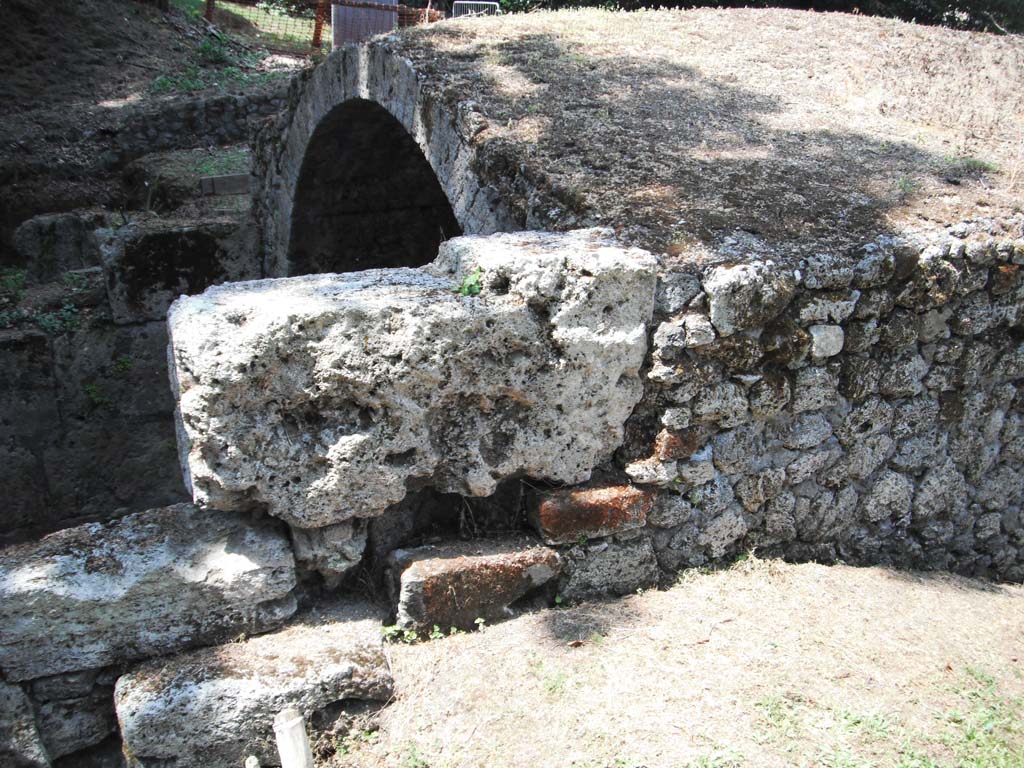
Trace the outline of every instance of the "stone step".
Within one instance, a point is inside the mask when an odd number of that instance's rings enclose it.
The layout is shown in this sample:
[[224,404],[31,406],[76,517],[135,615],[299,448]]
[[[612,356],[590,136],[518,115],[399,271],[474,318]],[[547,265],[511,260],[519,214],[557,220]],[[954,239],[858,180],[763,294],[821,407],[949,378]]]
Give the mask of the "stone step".
[[558,553],[529,536],[512,536],[499,539],[452,542],[394,551],[388,559],[385,575],[395,608],[397,625],[405,629],[429,630],[436,625],[446,631],[453,627],[465,630],[474,629],[478,618],[491,623],[511,617],[513,603],[550,582],[560,573],[561,565]]
[[105,524],[93,523],[57,532],[39,541],[0,550],[0,671],[8,681],[23,681],[66,672],[89,670],[225,641],[244,632],[260,632],[277,626],[295,611],[295,564],[287,536],[273,520],[251,521],[247,515],[198,510],[188,503],[137,513]]
[[337,716],[337,705],[349,700],[386,702],[393,694],[393,681],[382,647],[381,610],[364,603],[336,604],[295,619],[287,628],[247,640],[144,663],[117,680],[115,704],[129,765],[138,768],[237,768],[250,754],[258,757],[262,765],[278,765],[272,725],[275,714],[287,707],[297,707],[316,728],[318,723],[329,728],[332,711]]
[[587,539],[604,537],[644,527],[647,515],[654,505],[655,493],[628,485],[607,485],[570,489],[563,489],[533,494],[528,507],[529,519],[543,540],[549,544],[575,544]]

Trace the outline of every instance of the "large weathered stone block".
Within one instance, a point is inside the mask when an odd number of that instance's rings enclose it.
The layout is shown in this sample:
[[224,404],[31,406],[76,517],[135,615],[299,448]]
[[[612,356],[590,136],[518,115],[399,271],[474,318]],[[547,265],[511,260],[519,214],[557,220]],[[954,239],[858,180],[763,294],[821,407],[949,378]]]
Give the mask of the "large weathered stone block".
[[443,545],[430,545],[408,550],[397,550],[390,556],[387,569],[387,580],[397,607],[397,625],[408,628],[427,629],[435,625],[445,628],[473,629],[477,618],[492,622],[510,617],[509,606],[532,591],[544,585],[557,575],[561,567],[558,554],[529,538],[515,537],[506,539],[459,542]]
[[117,714],[130,765],[139,768],[237,768],[250,755],[256,755],[264,766],[279,764],[272,727],[275,714],[286,707],[296,707],[308,718],[348,699],[383,701],[390,697],[393,685],[387,661],[382,652],[381,616],[366,605],[352,604],[305,617],[285,629],[241,642],[196,651],[143,664],[118,680],[115,693]]
[[489,496],[504,477],[525,475],[567,483],[579,483],[622,442],[624,422],[643,392],[638,374],[646,349],[646,325],[654,308],[655,262],[647,252],[619,247],[598,229],[564,234],[521,233],[455,239],[445,243],[436,262],[426,267],[258,281],[218,287],[174,303],[169,315],[173,372],[179,394],[179,446],[187,480],[198,505],[237,510],[258,503],[295,526],[309,528],[380,514],[416,484],[465,495]]
[[0,669],[9,680],[25,680],[71,671],[96,668],[226,640],[245,632],[260,632],[277,625],[294,611],[294,560],[286,536],[270,521],[252,523],[239,514],[198,511],[190,505],[178,505],[136,514],[105,524],[90,524],[54,533],[40,541],[0,551]]

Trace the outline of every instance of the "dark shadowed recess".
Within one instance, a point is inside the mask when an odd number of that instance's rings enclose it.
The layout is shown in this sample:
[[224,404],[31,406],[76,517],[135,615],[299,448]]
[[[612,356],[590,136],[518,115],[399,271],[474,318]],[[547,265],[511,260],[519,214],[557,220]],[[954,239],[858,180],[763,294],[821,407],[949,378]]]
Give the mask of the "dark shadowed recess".
[[375,268],[420,266],[435,259],[440,242],[462,233],[444,191],[415,141],[394,117],[375,102],[354,99],[339,105],[321,121],[310,140],[300,173],[293,210],[289,266],[290,275],[352,271]]

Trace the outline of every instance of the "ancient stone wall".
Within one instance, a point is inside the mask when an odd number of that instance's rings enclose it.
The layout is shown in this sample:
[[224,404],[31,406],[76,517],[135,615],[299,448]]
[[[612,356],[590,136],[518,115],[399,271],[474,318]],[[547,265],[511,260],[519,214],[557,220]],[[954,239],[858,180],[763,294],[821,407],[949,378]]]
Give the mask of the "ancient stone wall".
[[166,309],[179,294],[198,291],[213,283],[259,276],[259,262],[253,228],[234,218],[189,222],[138,216],[136,222],[123,227],[118,216],[60,214],[33,218],[19,229],[19,241],[39,251],[29,279],[50,281],[24,289],[41,298],[33,310],[8,311],[5,319],[15,327],[0,331],[0,484],[8,491],[0,516],[0,543],[16,541],[90,520],[102,520],[187,499],[177,466],[173,414],[174,402],[168,387]]
[[792,265],[763,261],[702,269],[677,266],[660,276],[658,310],[663,320],[654,330],[646,396],[630,421],[630,437],[618,458],[633,482],[658,491],[646,530],[663,570],[704,565],[754,549],[793,558],[945,569],[1018,581],[1024,578],[1024,397],[1024,242],[1019,219],[1015,231],[990,234],[991,222],[982,221],[912,237],[878,239],[850,258],[824,254]]

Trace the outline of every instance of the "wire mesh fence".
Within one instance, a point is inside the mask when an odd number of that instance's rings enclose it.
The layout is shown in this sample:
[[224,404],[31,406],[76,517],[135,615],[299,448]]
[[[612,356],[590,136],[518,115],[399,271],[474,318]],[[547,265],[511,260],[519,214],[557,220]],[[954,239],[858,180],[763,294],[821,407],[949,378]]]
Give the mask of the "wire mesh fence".
[[327,51],[330,47],[332,38],[336,44],[359,42],[374,35],[392,31],[396,28],[436,22],[446,17],[443,12],[429,7],[419,8],[387,0],[376,2],[356,0],[276,0],[206,0],[205,17],[219,26],[252,39],[259,45],[272,51],[305,56],[317,50]]

